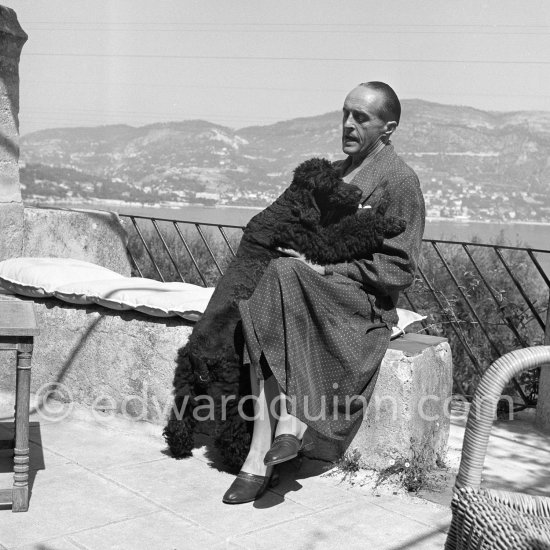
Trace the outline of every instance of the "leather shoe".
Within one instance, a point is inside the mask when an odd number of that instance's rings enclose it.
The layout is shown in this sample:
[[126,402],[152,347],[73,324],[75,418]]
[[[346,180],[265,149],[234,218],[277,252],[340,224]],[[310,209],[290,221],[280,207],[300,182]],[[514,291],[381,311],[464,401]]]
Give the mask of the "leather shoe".
[[262,476],[242,471],[241,470],[221,500],[227,504],[238,504],[251,502],[259,498],[264,494],[268,487],[274,487],[278,484],[279,480],[278,474],[268,469],[269,475]]
[[314,442],[307,430],[305,431],[302,440],[291,434],[282,434],[276,437],[275,438],[271,447],[264,457],[264,464],[269,466],[278,464],[295,458],[300,452],[314,448]]

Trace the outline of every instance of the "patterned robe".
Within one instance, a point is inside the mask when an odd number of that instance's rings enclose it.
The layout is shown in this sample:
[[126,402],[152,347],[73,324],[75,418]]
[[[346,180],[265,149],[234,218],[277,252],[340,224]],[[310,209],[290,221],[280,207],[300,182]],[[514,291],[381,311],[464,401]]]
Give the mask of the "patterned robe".
[[[262,353],[287,398],[287,410],[311,427],[327,437],[341,440],[347,438],[362,415],[373,391],[379,368],[390,340],[391,328],[397,321],[395,308],[400,292],[412,284],[420,250],[425,220],[424,202],[417,176],[396,154],[391,143],[387,145],[355,175],[352,182],[363,190],[362,205],[375,207],[382,193],[388,192],[391,200],[386,214],[401,217],[408,223],[405,232],[384,242],[383,249],[370,257],[328,266],[327,275],[321,275],[299,260],[292,258],[281,258],[271,261],[252,296],[239,305],[246,345],[244,359],[255,367],[258,376],[262,376],[261,361]],[[348,159],[334,164],[343,174]]]

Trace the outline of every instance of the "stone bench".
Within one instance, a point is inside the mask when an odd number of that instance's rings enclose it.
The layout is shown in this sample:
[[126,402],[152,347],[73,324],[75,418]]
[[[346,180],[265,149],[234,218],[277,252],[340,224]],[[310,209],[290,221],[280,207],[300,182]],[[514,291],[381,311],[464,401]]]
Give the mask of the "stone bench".
[[362,422],[355,433],[346,441],[336,443],[317,435],[315,449],[306,456],[323,460],[336,461],[347,450],[357,449],[362,466],[379,470],[393,465],[395,461],[412,459],[412,453],[424,453],[423,461],[434,463],[445,457],[450,425],[449,407],[452,388],[452,362],[450,348],[447,339],[419,334],[409,333],[391,342],[383,360],[373,394]]
[[[118,312],[96,306],[75,306],[53,299],[34,300],[40,333],[35,342],[31,391],[35,392],[51,383],[64,384],[58,398],[84,404],[103,411],[120,412],[132,418],[163,424],[172,406],[172,383],[176,352],[188,339],[194,325],[179,318],[155,318],[131,311]],[[444,457],[449,429],[448,405],[452,387],[452,366],[449,345],[445,339],[416,334],[407,334],[392,342],[384,358],[374,392],[362,424],[350,440],[336,444],[319,436],[315,450],[309,457],[335,462],[347,448],[357,448],[364,466],[380,469],[401,458],[408,458],[415,445],[433,449],[433,460]],[[14,386],[13,369],[0,368],[0,384]],[[5,292],[0,298],[6,300],[29,300]],[[205,422],[203,428],[208,431],[209,422]],[[0,364],[8,359],[0,356]]]

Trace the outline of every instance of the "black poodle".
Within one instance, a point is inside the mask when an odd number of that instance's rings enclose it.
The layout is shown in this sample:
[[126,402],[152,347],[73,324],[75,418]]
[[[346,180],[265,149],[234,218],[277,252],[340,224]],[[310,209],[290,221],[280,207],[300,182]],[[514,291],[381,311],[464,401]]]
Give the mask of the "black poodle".
[[[292,183],[274,203],[252,218],[246,227],[235,256],[220,280],[204,313],[195,326],[187,344],[179,350],[174,380],[175,402],[168,422],[163,433],[172,455],[177,458],[189,456],[194,445],[194,433],[201,416],[197,407],[203,399],[214,403],[215,442],[227,467],[239,469],[248,453],[251,427],[238,412],[238,400],[251,393],[248,369],[242,369],[243,340],[238,307],[239,302],[250,297],[270,261],[282,255],[276,247],[291,248],[304,254],[308,260],[323,265],[367,257],[381,248],[384,238],[396,236],[406,229],[403,219],[384,216],[388,202],[383,192],[376,208],[358,208],[362,192],[357,186],[345,183],[328,160],[315,158],[304,162],[295,169]],[[251,417],[253,412],[245,408],[244,412]]]

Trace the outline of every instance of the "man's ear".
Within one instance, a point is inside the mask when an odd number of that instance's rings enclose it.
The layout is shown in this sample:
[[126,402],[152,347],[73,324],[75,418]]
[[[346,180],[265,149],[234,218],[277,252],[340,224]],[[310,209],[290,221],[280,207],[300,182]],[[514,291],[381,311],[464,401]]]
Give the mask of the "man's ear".
[[390,139],[391,135],[395,130],[397,127],[397,122],[395,121],[387,121],[385,125],[385,130],[384,134],[385,138],[386,141]]

